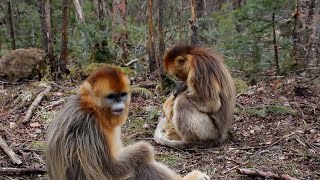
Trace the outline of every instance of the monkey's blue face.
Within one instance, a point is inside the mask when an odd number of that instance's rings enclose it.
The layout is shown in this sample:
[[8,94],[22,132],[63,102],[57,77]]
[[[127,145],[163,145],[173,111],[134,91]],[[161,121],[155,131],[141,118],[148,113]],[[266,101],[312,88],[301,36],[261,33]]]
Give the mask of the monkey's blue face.
[[128,93],[124,92],[121,93],[112,93],[106,96],[105,98],[105,102],[106,104],[111,110],[112,115],[119,116],[124,114],[126,107],[129,97]]

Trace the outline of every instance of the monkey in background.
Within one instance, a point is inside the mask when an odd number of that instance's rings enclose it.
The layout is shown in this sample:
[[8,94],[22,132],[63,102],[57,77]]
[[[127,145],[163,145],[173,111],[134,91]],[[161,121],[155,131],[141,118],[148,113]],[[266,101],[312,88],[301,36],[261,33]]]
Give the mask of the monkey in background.
[[183,178],[164,165],[154,160],[154,151],[151,145],[145,142],[139,142],[129,146],[123,147],[121,139],[121,131],[120,127],[125,123],[128,116],[129,105],[131,97],[129,79],[120,69],[111,66],[107,66],[102,68],[87,78],[81,86],[77,95],[71,96],[57,116],[51,123],[48,128],[47,139],[47,145],[45,149],[46,162],[49,179],[60,180],[121,180],[125,179],[134,180],[149,180],[153,179],[166,180],[205,180],[210,178],[208,176],[198,171],[194,171],[188,174]]
[[164,117],[161,116],[155,132],[154,138],[157,143],[167,146],[176,148],[207,147],[219,145],[222,141],[226,139],[228,130],[231,124],[235,103],[235,89],[233,80],[228,69],[224,64],[223,59],[208,48],[197,46],[179,45],[170,49],[165,56],[163,62],[165,72],[170,75],[175,76],[186,84],[186,90],[182,88],[168,98],[164,104]]

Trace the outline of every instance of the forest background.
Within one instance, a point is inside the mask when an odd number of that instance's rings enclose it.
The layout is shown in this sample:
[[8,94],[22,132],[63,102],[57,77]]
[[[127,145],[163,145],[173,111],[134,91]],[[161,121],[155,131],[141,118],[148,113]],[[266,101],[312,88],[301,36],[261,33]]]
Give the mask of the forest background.
[[[300,178],[319,178],[320,160],[319,98],[320,86],[319,68],[320,46],[320,2],[316,0],[178,0],[174,1],[162,0],[59,0],[6,0],[0,2],[0,60],[6,59],[6,55],[16,49],[39,48],[45,51],[47,65],[39,75],[45,83],[50,82],[54,89],[41,103],[27,124],[22,122],[29,106],[43,88],[35,81],[24,81],[12,82],[7,80],[1,68],[1,121],[1,135],[15,152],[24,159],[22,165],[14,165],[0,150],[0,167],[44,167],[42,152],[44,136],[48,121],[52,118],[63,102],[65,97],[73,93],[76,86],[101,63],[106,63],[121,66],[132,78],[134,95],[128,124],[124,129],[125,140],[127,144],[140,140],[152,141],[152,133],[161,109],[161,105],[174,84],[174,80],[164,74],[161,67],[161,60],[166,49],[180,43],[210,46],[223,56],[235,79],[237,87],[237,108],[233,129],[235,138],[220,149],[177,151],[157,146],[157,157],[183,174],[193,168],[200,168],[218,179],[225,178],[239,178],[235,170],[240,167],[255,167],[282,173],[287,173]],[[141,108],[145,102],[152,104]],[[27,143],[22,143],[23,139],[28,139]],[[11,127],[12,123],[17,124],[15,128]],[[36,178],[46,178],[40,175]]]

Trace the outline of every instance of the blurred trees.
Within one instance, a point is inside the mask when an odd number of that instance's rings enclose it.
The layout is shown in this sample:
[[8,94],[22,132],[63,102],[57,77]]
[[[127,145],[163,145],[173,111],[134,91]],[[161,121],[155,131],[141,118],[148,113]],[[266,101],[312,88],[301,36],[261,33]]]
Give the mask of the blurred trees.
[[[224,56],[229,66],[243,71],[249,74],[272,70],[282,73],[289,71],[297,64],[302,64],[302,67],[319,66],[319,2],[315,0],[221,0],[217,1],[209,0],[185,0],[173,1],[155,0],[138,0],[134,1],[118,0],[94,0],[90,1],[78,0],[64,0],[63,2],[56,0],[47,0],[35,2],[28,0],[21,0],[17,1],[8,0],[0,2],[0,57],[10,49],[26,47],[40,47],[43,41],[43,48],[47,51],[50,62],[54,61],[54,54],[61,54],[60,59],[70,58],[75,60],[81,65],[85,65],[91,62],[104,62],[123,65],[132,60],[137,58],[141,68],[147,63],[148,67],[142,73],[155,71],[159,68],[164,49],[178,43],[189,43],[194,36],[194,42],[211,46]],[[44,9],[37,11],[38,6],[51,5],[51,20],[47,19],[50,11]],[[70,2],[67,11],[65,2]],[[145,58],[149,52],[149,58]]]

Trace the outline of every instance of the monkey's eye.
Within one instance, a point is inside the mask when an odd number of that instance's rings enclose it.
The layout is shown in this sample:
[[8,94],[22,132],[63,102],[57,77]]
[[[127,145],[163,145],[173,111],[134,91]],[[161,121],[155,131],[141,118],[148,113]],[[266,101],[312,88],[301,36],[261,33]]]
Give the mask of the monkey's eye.
[[126,97],[128,95],[126,94],[128,93],[124,92],[119,95],[122,97]]
[[105,97],[108,99],[115,99],[116,95],[114,94],[109,94],[109,95]]

